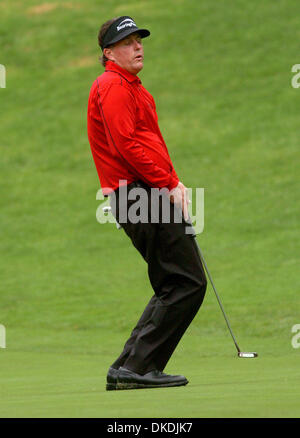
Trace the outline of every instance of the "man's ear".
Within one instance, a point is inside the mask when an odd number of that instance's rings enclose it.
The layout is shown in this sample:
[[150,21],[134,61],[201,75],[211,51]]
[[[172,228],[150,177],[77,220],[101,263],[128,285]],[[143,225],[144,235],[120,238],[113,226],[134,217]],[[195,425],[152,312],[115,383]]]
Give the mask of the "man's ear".
[[103,51],[104,56],[109,60],[114,61],[114,57],[111,49],[109,48],[105,48]]

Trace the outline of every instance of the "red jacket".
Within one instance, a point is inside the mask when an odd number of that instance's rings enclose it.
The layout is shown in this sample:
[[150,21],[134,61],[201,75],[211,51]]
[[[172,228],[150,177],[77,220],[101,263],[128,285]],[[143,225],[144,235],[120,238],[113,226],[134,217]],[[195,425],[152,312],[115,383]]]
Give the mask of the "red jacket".
[[170,190],[177,186],[179,179],[174,169],[165,143],[159,128],[154,99],[148,91],[142,86],[139,78],[125,70],[112,61],[108,61],[104,73],[95,80],[91,88],[89,98],[87,120],[88,137],[104,196],[119,187],[119,180],[127,180],[121,184],[128,184],[137,180],[142,180],[150,186],[158,188],[166,187]]

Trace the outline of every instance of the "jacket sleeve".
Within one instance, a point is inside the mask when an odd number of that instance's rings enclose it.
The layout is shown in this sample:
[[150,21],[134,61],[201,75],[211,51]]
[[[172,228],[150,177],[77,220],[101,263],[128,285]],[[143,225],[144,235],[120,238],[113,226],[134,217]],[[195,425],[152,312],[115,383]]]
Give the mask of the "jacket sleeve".
[[179,180],[174,170],[168,172],[155,164],[147,154],[142,146],[135,140],[136,120],[136,103],[134,97],[128,88],[118,84],[114,84],[105,94],[104,98],[100,98],[99,104],[108,143],[113,152],[119,157],[134,175],[151,186],[161,188],[166,187],[170,190],[177,186]]

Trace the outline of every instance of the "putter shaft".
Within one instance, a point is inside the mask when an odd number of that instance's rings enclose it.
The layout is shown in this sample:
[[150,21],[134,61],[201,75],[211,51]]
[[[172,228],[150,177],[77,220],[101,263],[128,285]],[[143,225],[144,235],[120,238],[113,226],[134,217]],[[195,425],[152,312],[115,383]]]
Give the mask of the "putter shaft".
[[210,281],[212,286],[218,302],[222,312],[228,328],[232,337],[233,340],[238,353],[240,353],[240,349],[238,345],[235,337],[232,330],[228,320],[224,309],[216,289],[206,263],[200,248],[197,242],[196,240],[196,242],[199,253],[200,258],[202,261]]

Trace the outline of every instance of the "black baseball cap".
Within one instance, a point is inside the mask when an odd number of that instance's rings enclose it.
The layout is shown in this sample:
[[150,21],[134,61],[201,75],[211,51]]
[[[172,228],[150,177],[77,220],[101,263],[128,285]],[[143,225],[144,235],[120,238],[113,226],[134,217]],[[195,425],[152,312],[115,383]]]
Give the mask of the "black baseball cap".
[[150,35],[150,31],[146,29],[142,29],[138,28],[136,24],[132,18],[128,16],[121,16],[110,25],[105,34],[101,46],[102,50],[110,45],[115,43],[125,38],[129,35],[133,33],[138,32],[141,37],[142,38],[146,37]]

